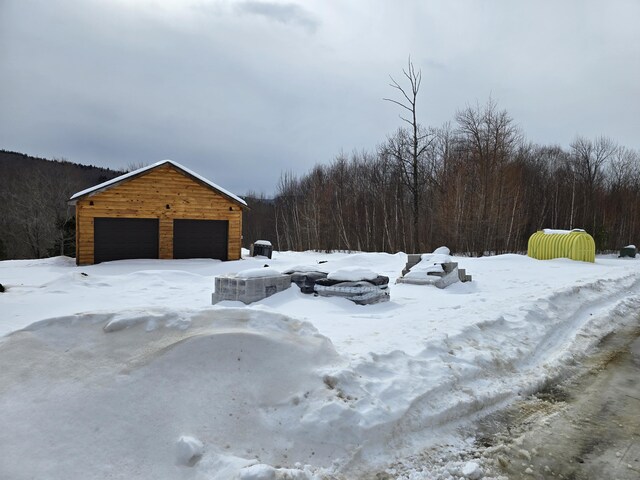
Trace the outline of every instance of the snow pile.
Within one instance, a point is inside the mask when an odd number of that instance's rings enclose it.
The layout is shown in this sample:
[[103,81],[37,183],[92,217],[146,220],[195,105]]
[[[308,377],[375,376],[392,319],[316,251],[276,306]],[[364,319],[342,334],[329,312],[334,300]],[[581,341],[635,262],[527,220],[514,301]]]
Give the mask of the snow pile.
[[[235,470],[261,461],[274,465],[299,461],[328,465],[342,454],[342,446],[325,442],[339,426],[327,422],[311,431],[307,417],[335,402],[335,396],[323,381],[327,369],[339,366],[342,361],[327,338],[321,336],[311,325],[276,314],[245,309],[210,309],[187,311],[182,318],[189,323],[188,329],[176,328],[171,314],[145,316],[136,311],[119,313],[121,318],[129,317],[127,329],[106,329],[114,320],[110,314],[64,317],[39,323],[1,339],[0,358],[4,373],[0,380],[0,391],[12,394],[0,396],[3,425],[0,434],[3,458],[0,464],[1,478],[27,478],[49,476],[68,479],[107,478],[117,468],[131,478],[137,470],[147,478],[178,478],[181,468],[191,468],[212,479],[228,479],[232,476],[219,475],[214,465],[235,465]],[[71,462],[59,462],[62,452],[83,451]],[[25,462],[24,451],[38,451]],[[176,432],[188,431],[189,435],[180,435],[176,444]],[[229,463],[225,455],[237,459]],[[307,479],[302,473],[294,478]]]
[[199,440],[190,436],[181,436],[178,441],[176,447],[176,464],[187,466],[194,466],[201,458],[204,452],[204,444]]
[[443,246],[436,248],[432,253],[432,254],[436,254],[445,255],[449,256],[451,253],[449,248],[445,246]]
[[479,465],[475,462],[468,462],[462,467],[461,472],[464,477],[470,480],[479,480],[483,476],[483,472]]

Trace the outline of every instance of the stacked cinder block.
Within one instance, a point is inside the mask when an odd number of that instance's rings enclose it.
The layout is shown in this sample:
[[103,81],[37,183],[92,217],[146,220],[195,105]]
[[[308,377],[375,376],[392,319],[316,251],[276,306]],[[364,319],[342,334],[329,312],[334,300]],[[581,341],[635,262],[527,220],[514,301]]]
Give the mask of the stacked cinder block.
[[468,282],[472,281],[472,276],[468,274],[466,274],[466,269],[464,269],[458,268],[458,277],[461,282]]
[[466,270],[458,268],[458,262],[445,262],[441,263],[442,271],[434,271],[428,272],[424,278],[411,278],[405,277],[409,271],[419,263],[422,258],[422,254],[408,254],[407,262],[405,267],[402,272],[402,276],[397,279],[395,283],[401,283],[421,285],[433,285],[442,289],[458,281],[465,282],[473,281],[471,275],[466,274]]
[[450,285],[459,281],[459,271],[456,262],[442,263],[443,272],[430,272],[427,276],[427,278],[409,278],[401,277],[396,280],[396,283],[403,283],[419,285],[433,285],[441,289],[445,288]]
[[215,291],[212,295],[212,305],[224,300],[240,301],[246,304],[253,303],[289,288],[291,284],[291,275],[280,274],[282,275],[244,278],[236,275],[227,275],[215,277]]
[[407,257],[407,262],[402,272],[402,276],[406,275],[410,270],[413,267],[421,261],[422,254],[408,254]]

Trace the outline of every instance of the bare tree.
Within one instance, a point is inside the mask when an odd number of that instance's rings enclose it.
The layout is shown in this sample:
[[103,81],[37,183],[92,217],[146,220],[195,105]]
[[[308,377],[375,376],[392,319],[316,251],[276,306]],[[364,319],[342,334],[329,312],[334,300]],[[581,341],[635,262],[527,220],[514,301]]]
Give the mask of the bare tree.
[[607,160],[613,156],[618,146],[609,138],[601,136],[594,141],[578,136],[570,145],[572,151],[573,161],[576,173],[580,176],[590,192],[594,190],[601,178]]
[[[570,145],[572,152],[572,166],[577,176],[582,182],[583,188],[583,213],[582,220],[585,226],[590,222],[593,234],[598,235],[598,210],[596,207],[596,197],[601,186],[607,161],[613,156],[618,147],[611,139],[601,136],[594,141],[578,136]],[[597,237],[596,242],[601,241]]]
[[417,98],[421,83],[421,70],[416,71],[409,57],[408,68],[401,71],[409,84],[407,89],[400,85],[394,78],[390,76],[391,81],[390,86],[400,92],[401,97],[400,101],[389,98],[383,99],[399,106],[408,113],[408,117],[400,115],[401,119],[409,125],[408,131],[400,129],[395,136],[391,138],[389,144],[391,153],[401,167],[403,179],[411,195],[413,227],[413,249],[419,251],[421,247],[419,239],[420,207],[421,194],[424,181],[422,161],[424,152],[428,148],[432,135],[420,126],[417,119]]
[[521,141],[519,130],[505,110],[499,110],[495,101],[491,99],[483,106],[468,107],[456,113],[456,119],[458,126],[458,134],[466,156],[472,168],[473,176],[470,180],[476,184],[476,209],[473,213],[474,223],[472,229],[480,254],[494,244],[497,238],[497,225],[495,219],[503,217],[505,204],[503,183],[500,176]]

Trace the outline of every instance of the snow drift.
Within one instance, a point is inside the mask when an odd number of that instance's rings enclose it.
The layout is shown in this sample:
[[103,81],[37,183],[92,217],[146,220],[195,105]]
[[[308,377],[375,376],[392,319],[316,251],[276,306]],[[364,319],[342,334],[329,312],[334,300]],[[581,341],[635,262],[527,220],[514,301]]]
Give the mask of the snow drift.
[[330,341],[317,333],[313,326],[277,314],[244,310],[207,310],[180,313],[160,310],[147,314],[136,312],[79,315],[43,321],[1,339],[0,362],[4,368],[0,381],[0,409],[2,415],[0,472],[4,478],[162,478],[232,478],[230,469],[265,462],[273,465],[300,462],[326,463],[340,455],[341,446],[329,442],[330,432],[305,428],[305,416],[313,403],[330,401],[332,394],[323,380],[323,370],[341,362]]

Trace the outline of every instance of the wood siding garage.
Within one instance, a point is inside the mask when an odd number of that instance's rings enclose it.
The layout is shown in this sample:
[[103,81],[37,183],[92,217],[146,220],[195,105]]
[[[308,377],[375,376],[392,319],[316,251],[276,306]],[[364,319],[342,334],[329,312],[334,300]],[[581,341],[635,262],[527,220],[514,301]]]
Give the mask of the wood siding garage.
[[[247,204],[241,199],[174,162],[166,161],[130,173],[74,195],[69,202],[76,205],[76,264],[83,265],[111,260],[131,258],[217,258],[227,260],[240,259],[241,252],[242,213]],[[152,249],[155,241],[157,248]]]

